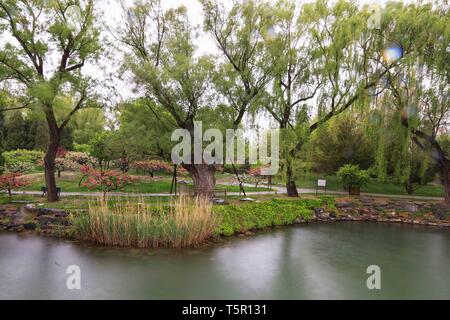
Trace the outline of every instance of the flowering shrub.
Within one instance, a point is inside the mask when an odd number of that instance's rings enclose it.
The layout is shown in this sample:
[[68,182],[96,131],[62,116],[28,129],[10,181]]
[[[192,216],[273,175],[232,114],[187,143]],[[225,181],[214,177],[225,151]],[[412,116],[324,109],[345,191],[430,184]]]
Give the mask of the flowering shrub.
[[56,158],[55,161],[55,168],[58,174],[58,177],[61,177],[61,172],[66,171],[75,171],[79,169],[80,167],[80,165],[73,161],[67,158]]
[[8,195],[11,202],[12,199],[12,189],[14,189],[30,185],[30,182],[26,180],[19,178],[21,175],[18,173],[7,173],[9,174],[1,175],[0,178],[0,190],[9,192],[8,193]]
[[258,187],[258,184],[270,176],[264,175],[262,173],[262,169],[266,168],[266,166],[255,166],[257,167],[253,167],[248,170],[248,173],[250,177],[250,181],[254,183],[255,183],[255,187]]
[[172,173],[173,171],[173,166],[171,165],[167,162],[160,160],[146,160],[142,161],[137,161],[133,163],[133,168],[137,170],[137,171],[141,171],[145,174],[149,174],[152,178],[153,177],[155,172],[164,171],[162,172]]
[[189,174],[189,172],[184,168],[180,166],[177,166],[177,175],[181,176],[185,176]]
[[32,163],[26,162],[15,162],[13,163],[8,165],[7,168],[9,172],[15,173],[19,173],[21,174],[33,171],[34,170],[34,166]]
[[43,152],[34,150],[22,150],[18,149],[18,150],[9,151],[2,153],[5,160],[5,166],[8,171],[17,173],[19,172],[23,173],[32,171],[36,165],[40,163],[38,162],[43,160],[44,154]]
[[130,161],[129,157],[125,156],[123,156],[113,162],[114,166],[121,170],[124,173],[128,172],[130,168]]
[[87,165],[93,167],[97,165],[95,159],[84,152],[67,152],[65,156],[65,158],[71,160],[71,161],[80,165]]
[[65,158],[68,151],[63,147],[58,147],[57,153],[56,156],[58,158]]
[[80,181],[82,186],[86,187],[91,190],[100,190],[103,194],[103,199],[105,199],[108,192],[119,190],[129,184],[133,180],[130,176],[117,171],[111,170],[98,170],[84,165],[81,169],[83,176],[82,180]]

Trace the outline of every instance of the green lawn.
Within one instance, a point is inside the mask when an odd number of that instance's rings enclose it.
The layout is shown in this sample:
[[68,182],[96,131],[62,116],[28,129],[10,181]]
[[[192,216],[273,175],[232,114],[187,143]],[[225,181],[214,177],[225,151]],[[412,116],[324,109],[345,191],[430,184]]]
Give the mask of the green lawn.
[[[72,196],[68,197],[62,197],[57,203],[48,203],[45,198],[28,195],[14,195],[12,204],[9,202],[9,198],[4,194],[0,194],[0,205],[4,205],[7,204],[19,207],[26,203],[42,204],[42,207],[69,210],[82,210],[88,208],[89,204],[99,200],[95,197],[76,197]],[[132,202],[158,205],[162,203],[166,203],[173,197],[166,196],[162,197],[123,197],[112,197],[108,200],[108,204],[112,206],[118,203],[128,202],[131,198]]]
[[[392,182],[387,182],[381,183],[374,179],[372,179],[369,184],[361,189],[361,192],[386,194],[407,195],[407,194],[403,185],[398,183]],[[336,176],[326,176],[308,175],[304,178],[297,180],[297,188],[305,188],[316,189],[317,179],[327,179],[327,189],[333,191],[345,191]],[[439,185],[428,184],[418,189],[414,195],[421,196],[443,197],[443,187]]]
[[[140,176],[136,176],[133,182],[120,190],[121,192],[136,193],[169,193],[171,186],[171,178],[167,176],[153,178]],[[57,179],[57,186],[60,187],[63,192],[96,192],[96,190],[89,190],[88,188],[78,185],[81,175],[77,173],[70,173],[63,172],[61,177]],[[23,176],[32,183],[28,186],[20,189],[26,191],[40,191],[42,186],[45,186],[44,177],[43,173],[35,173],[33,174]],[[239,192],[239,186],[217,185],[218,189],[226,190],[229,192]],[[260,187],[256,188],[254,187],[246,187],[245,190],[250,192],[253,191],[267,191],[271,189]],[[190,178],[185,178],[186,181],[190,181]]]

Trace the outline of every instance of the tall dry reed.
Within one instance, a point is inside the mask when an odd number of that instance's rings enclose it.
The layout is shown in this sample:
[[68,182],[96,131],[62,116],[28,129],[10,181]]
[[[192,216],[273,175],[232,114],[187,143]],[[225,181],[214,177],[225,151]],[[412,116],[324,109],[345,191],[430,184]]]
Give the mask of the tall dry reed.
[[217,216],[213,214],[211,205],[208,200],[199,198],[194,199],[185,197],[179,197],[166,205],[161,204],[155,205],[147,204],[141,199],[137,202],[129,199],[123,203],[110,204],[106,201],[98,200],[89,204],[88,212],[73,217],[72,222],[75,234],[78,239],[103,245],[128,247],[155,248],[164,246],[177,248],[198,245],[212,236],[219,223]]

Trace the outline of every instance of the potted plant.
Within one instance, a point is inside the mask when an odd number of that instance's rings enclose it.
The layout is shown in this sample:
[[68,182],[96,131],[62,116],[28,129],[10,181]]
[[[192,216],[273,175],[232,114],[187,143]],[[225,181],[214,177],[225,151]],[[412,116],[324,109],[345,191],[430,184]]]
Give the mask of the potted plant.
[[344,186],[349,191],[349,195],[360,195],[360,190],[362,186],[367,185],[369,178],[368,172],[366,170],[362,170],[356,165],[347,164],[343,166],[338,170],[337,175],[339,179]]

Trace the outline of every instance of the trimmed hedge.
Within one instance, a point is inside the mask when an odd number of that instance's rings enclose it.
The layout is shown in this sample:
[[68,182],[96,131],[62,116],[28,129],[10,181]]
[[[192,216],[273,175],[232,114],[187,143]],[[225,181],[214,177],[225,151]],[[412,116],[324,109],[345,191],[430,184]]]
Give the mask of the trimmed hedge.
[[253,229],[262,229],[267,227],[293,224],[296,219],[301,217],[309,221],[313,216],[313,209],[319,207],[326,207],[330,208],[334,207],[334,198],[330,197],[323,197],[316,199],[302,199],[296,200],[274,199],[270,201],[258,203],[252,203],[237,205],[214,206],[214,212],[222,218],[220,226],[216,230],[217,234],[229,236],[237,233],[241,233]]

